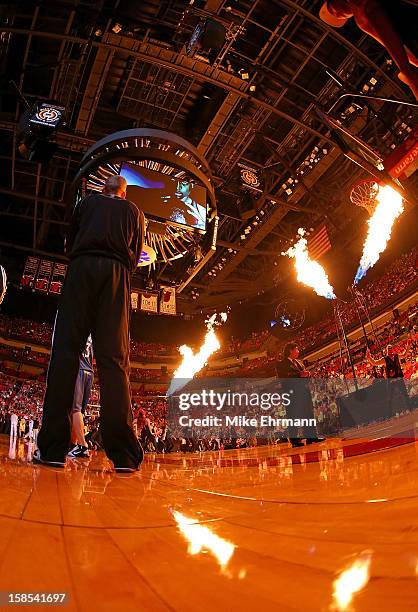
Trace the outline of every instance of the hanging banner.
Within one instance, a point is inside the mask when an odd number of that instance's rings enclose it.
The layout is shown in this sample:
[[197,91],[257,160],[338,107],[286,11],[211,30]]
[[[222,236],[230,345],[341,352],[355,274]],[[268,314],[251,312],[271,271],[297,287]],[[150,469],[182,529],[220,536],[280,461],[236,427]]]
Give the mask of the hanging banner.
[[26,260],[25,267],[22,275],[21,282],[21,287],[26,287],[33,288],[35,280],[38,270],[40,259],[36,257],[29,256]]
[[384,169],[394,178],[403,180],[411,176],[418,168],[418,125],[412,131],[406,139],[397,147],[396,147],[384,161]]
[[50,294],[61,294],[63,285],[65,278],[68,265],[56,262],[54,264],[49,290]]
[[52,274],[53,266],[53,262],[48,260],[41,260],[38,270],[37,277],[35,283],[35,289],[42,292],[48,292],[50,282]]
[[131,306],[132,310],[138,310],[138,300],[139,294],[136,292],[131,292]]
[[141,293],[141,305],[140,307],[141,311],[156,313],[158,312],[158,294],[154,293]]
[[242,188],[246,190],[258,192],[262,192],[263,190],[262,179],[260,170],[242,163],[237,164],[239,170]]
[[174,287],[166,287],[162,286],[161,289],[160,310],[160,314],[176,315],[176,292]]

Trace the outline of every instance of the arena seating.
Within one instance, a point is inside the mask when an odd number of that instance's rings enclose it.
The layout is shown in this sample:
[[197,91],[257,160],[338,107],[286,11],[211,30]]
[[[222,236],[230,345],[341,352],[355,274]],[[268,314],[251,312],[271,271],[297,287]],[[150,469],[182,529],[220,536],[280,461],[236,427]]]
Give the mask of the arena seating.
[[[45,387],[45,374],[50,354],[26,346],[18,346],[0,342],[0,423],[5,423],[5,414],[15,412],[21,418],[29,419],[41,415],[42,404]],[[160,368],[145,368],[133,367],[131,372],[133,409],[135,417],[142,422],[144,431],[148,432],[143,440],[147,450],[161,450],[161,441],[165,436],[167,408],[165,394],[172,373]],[[391,320],[378,329],[378,343],[371,346],[373,352],[390,342],[400,351],[406,350],[402,362],[411,395],[418,395],[418,361],[417,304],[413,304],[395,320]],[[222,356],[247,354],[247,360],[219,369],[206,366],[198,376],[237,377],[264,377],[274,375],[274,364],[280,358],[281,344],[275,353],[251,359],[251,352],[261,349],[269,334],[265,331],[243,340],[231,339],[220,352]],[[415,265],[418,249],[417,247],[391,264],[382,277],[365,285],[361,291],[367,297],[372,312],[388,304],[393,297],[413,285],[417,276]],[[52,330],[48,324],[0,316],[0,335],[4,338],[46,346],[50,345]],[[311,349],[320,341],[327,339],[329,343],[335,334],[334,322],[330,318],[299,332],[294,339],[302,349]],[[223,440],[184,440],[180,432],[171,438],[172,450],[201,450],[231,444],[242,446],[255,442],[244,436],[230,441],[226,432]],[[314,391],[314,400],[317,418],[323,433],[334,431],[338,420],[338,405],[327,405],[318,386]],[[310,364],[309,368],[313,378],[340,378],[342,370],[339,355],[330,354],[316,363]],[[353,345],[356,376],[364,380],[383,375],[379,369],[375,370],[365,362],[364,355],[366,347],[363,338]],[[132,359],[149,355],[163,357],[175,353],[175,347],[160,344],[131,341]],[[99,388],[95,383],[90,399],[91,412],[96,414],[100,401]],[[345,323],[348,327],[355,319],[356,314],[352,304],[346,304],[343,315]],[[35,373],[24,369],[24,365],[34,366]],[[153,383],[152,391],[146,387],[147,383]]]

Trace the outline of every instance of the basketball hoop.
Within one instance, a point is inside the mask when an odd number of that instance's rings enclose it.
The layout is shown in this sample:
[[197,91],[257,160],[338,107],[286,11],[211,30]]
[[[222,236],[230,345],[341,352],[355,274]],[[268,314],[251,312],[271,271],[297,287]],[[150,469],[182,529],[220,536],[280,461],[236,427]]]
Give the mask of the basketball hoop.
[[378,195],[380,186],[377,180],[372,178],[362,179],[353,186],[350,195],[350,201],[357,206],[365,208],[370,216],[373,214],[375,208],[377,195]]

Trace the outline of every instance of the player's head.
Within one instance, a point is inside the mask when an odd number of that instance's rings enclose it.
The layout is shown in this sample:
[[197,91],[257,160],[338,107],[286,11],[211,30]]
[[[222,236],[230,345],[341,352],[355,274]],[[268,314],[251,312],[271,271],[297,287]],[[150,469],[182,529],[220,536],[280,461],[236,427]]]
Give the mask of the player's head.
[[388,356],[392,356],[394,354],[394,350],[392,345],[390,344],[388,344],[386,348],[386,352]]
[[347,0],[327,0],[322,6],[319,13],[321,20],[333,27],[343,27],[347,21],[353,14]]
[[286,358],[297,359],[299,355],[299,349],[296,343],[292,342],[290,342],[285,345],[284,350],[284,358]]
[[121,198],[126,198],[127,183],[125,178],[121,176],[117,175],[113,175],[107,179],[103,191],[105,195],[112,195],[117,196]]
[[177,182],[176,196],[182,198],[191,196],[190,195],[190,190],[191,186],[189,181],[185,180],[181,180]]

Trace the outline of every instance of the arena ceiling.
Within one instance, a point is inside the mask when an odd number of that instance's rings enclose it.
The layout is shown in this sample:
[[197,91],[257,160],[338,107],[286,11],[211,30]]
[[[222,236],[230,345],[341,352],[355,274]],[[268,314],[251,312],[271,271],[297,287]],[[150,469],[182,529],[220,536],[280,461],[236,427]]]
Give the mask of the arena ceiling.
[[[314,110],[317,105],[328,110],[343,91],[331,74],[337,74],[351,91],[367,91],[402,100],[412,100],[408,91],[396,78],[396,69],[383,49],[351,23],[337,32],[317,18],[322,0],[77,0],[29,1],[0,2],[0,66],[1,88],[0,123],[0,243],[3,253],[62,255],[70,186],[83,154],[93,142],[112,132],[141,126],[169,130],[189,140],[204,154],[212,169],[218,202],[219,224],[217,252],[184,289],[184,308],[200,309],[223,305],[266,291],[284,280],[289,265],[279,254],[294,240],[298,226],[315,229],[326,222],[334,248],[344,248],[356,233],[356,219],[364,214],[349,205],[348,195],[351,184],[366,173],[343,156]],[[336,104],[332,114],[384,156],[404,138],[414,114],[407,106],[377,102],[366,103],[344,98]],[[57,136],[58,150],[47,165],[24,160],[17,151],[19,120],[25,108],[12,80],[30,103],[36,100],[52,101],[66,107],[65,122]],[[187,56],[185,47],[198,21],[211,15],[226,27],[226,40],[216,57]],[[263,191],[251,202],[242,190],[237,170],[239,162],[261,171]],[[157,269],[158,280],[180,281],[190,260]],[[243,221],[240,213],[251,204],[257,213]]]

